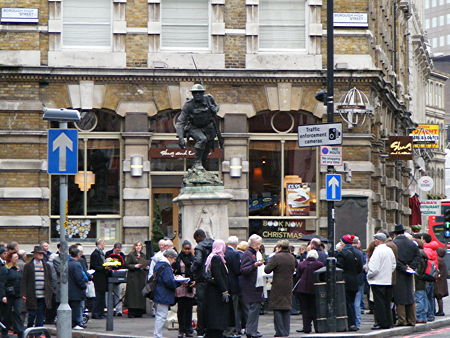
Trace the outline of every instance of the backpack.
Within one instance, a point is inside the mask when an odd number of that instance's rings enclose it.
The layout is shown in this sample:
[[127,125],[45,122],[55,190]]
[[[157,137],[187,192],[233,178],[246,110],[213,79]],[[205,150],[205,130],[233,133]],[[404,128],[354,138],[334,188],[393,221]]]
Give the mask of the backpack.
[[439,270],[438,269],[435,265],[435,262],[429,259],[428,259],[425,271],[422,278],[423,280],[431,282],[435,282],[439,274]]
[[155,272],[154,273],[147,282],[141,292],[143,296],[150,299],[151,300],[153,300],[156,287],[158,278],[162,271],[165,267],[165,263]]

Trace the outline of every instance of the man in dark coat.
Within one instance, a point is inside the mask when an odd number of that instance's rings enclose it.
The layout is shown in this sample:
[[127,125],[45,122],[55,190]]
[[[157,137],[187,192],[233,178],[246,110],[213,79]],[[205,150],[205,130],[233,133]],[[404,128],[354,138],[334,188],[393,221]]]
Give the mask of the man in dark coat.
[[92,313],[92,318],[96,319],[100,319],[104,318],[105,299],[105,295],[107,290],[107,281],[109,269],[104,266],[105,258],[104,250],[105,246],[104,240],[98,239],[96,242],[96,249],[91,253],[90,262],[90,268],[95,271],[93,278],[96,296],[94,302]]
[[348,327],[349,331],[357,331],[358,329],[356,325],[355,306],[354,307],[355,297],[359,287],[359,275],[363,269],[363,258],[361,252],[352,246],[355,235],[348,234],[341,237],[341,241],[346,245],[337,253],[337,267],[343,269],[343,274],[345,282],[346,300],[346,304],[348,320]]
[[[123,269],[125,265],[125,261],[126,255],[122,251],[122,244],[120,242],[114,243],[113,248],[105,253],[106,260],[109,258],[116,259],[121,262],[121,266],[112,267],[112,271],[113,270]],[[112,292],[113,292],[113,303],[115,306],[114,311],[115,309],[115,315],[122,316],[122,303],[121,299],[122,289],[122,284],[114,284]]]
[[69,290],[68,297],[69,304],[72,310],[72,328],[79,330],[83,329],[82,322],[82,304],[85,297],[88,279],[83,270],[80,260],[82,255],[82,251],[78,249],[78,245],[71,245],[69,249],[68,272],[68,286]]
[[243,298],[248,314],[246,326],[247,338],[254,338],[259,337],[258,330],[258,325],[261,302],[263,301],[263,286],[258,284],[258,268],[264,264],[263,260],[257,260],[257,254],[262,243],[262,238],[254,233],[249,239],[249,248],[244,253],[241,260],[241,264],[240,273],[241,271],[240,282],[241,290]]
[[44,323],[46,308],[51,308],[52,304],[52,298],[53,294],[52,283],[51,268],[44,260],[44,250],[39,246],[35,246],[33,251],[34,257],[29,263],[25,264],[21,284],[21,293],[26,302],[26,307],[28,311],[28,320],[27,327],[42,327]]
[[[319,261],[325,265],[326,265],[326,263],[328,255],[322,250],[321,245],[321,240],[318,238],[314,238],[310,241],[311,251],[312,249],[317,251],[319,257],[318,260]],[[306,252],[305,255],[306,257]]]
[[238,237],[234,236],[230,236],[227,241],[227,245],[225,253],[225,257],[226,265],[227,266],[230,285],[230,292],[232,301],[232,305],[234,318],[234,330],[233,334],[239,333],[241,325],[240,322],[239,301],[240,289],[239,285],[240,265],[240,256],[236,249],[236,248],[239,243]]
[[205,263],[208,256],[211,253],[214,240],[210,238],[206,238],[206,233],[201,229],[199,229],[194,232],[193,237],[197,244],[194,250],[194,260],[192,264],[192,278],[196,283],[197,314],[198,317],[197,330],[198,335],[202,336],[205,332],[205,311],[207,310],[205,307],[205,295],[207,283],[207,278],[205,270]]
[[402,224],[394,226],[395,237],[394,242],[396,244],[398,251],[398,256],[396,269],[397,271],[397,282],[394,288],[394,301],[396,305],[398,320],[397,325],[402,326],[407,325],[414,326],[416,322],[416,317],[414,293],[414,288],[413,271],[417,268],[420,258],[419,247],[404,235],[405,229]]
[[289,253],[289,240],[282,240],[277,243],[279,251],[273,256],[265,267],[264,272],[268,274],[273,273],[273,279],[269,303],[269,309],[273,310],[274,316],[275,337],[288,337],[290,332],[290,311],[292,307],[292,299],[293,275],[296,268],[296,260],[294,256]]

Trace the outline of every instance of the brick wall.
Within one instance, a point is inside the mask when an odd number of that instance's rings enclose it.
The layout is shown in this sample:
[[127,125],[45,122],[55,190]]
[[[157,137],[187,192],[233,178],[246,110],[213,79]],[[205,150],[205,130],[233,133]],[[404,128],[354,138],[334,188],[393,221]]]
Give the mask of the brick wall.
[[19,227],[15,228],[9,227],[0,227],[0,238],[2,242],[16,241],[20,244],[37,244],[41,241],[46,240],[48,241],[49,235],[47,228],[39,227]]
[[0,215],[4,216],[21,215],[48,215],[48,202],[43,200],[23,199],[2,199],[0,205]]
[[127,35],[126,38],[127,63],[127,67],[147,67],[148,51],[148,37],[145,33],[141,35]]
[[[48,176],[46,173],[24,172],[19,173],[10,171],[0,171],[0,177],[1,187],[48,187],[49,183],[48,182]],[[10,154],[8,157],[3,156],[2,158],[11,158]]]

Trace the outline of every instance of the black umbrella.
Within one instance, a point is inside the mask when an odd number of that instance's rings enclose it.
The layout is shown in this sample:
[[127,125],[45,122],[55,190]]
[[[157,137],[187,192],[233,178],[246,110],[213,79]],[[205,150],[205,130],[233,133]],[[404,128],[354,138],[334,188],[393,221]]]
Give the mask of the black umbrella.
[[298,239],[304,241],[309,241],[315,238],[319,239],[322,242],[328,242],[328,239],[319,235],[315,234],[309,234],[304,236]]

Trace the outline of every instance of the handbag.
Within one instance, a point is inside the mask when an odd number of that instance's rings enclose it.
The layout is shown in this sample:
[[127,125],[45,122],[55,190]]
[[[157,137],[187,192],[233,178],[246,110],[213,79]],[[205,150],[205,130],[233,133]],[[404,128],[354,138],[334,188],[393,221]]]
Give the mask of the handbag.
[[153,300],[154,296],[154,292],[156,288],[157,281],[161,272],[164,268],[166,264],[164,264],[151,276],[144,287],[141,292],[143,296],[150,299],[151,300]]
[[90,280],[87,284],[86,293],[86,297],[89,298],[95,298],[96,296],[94,283],[91,281]]

